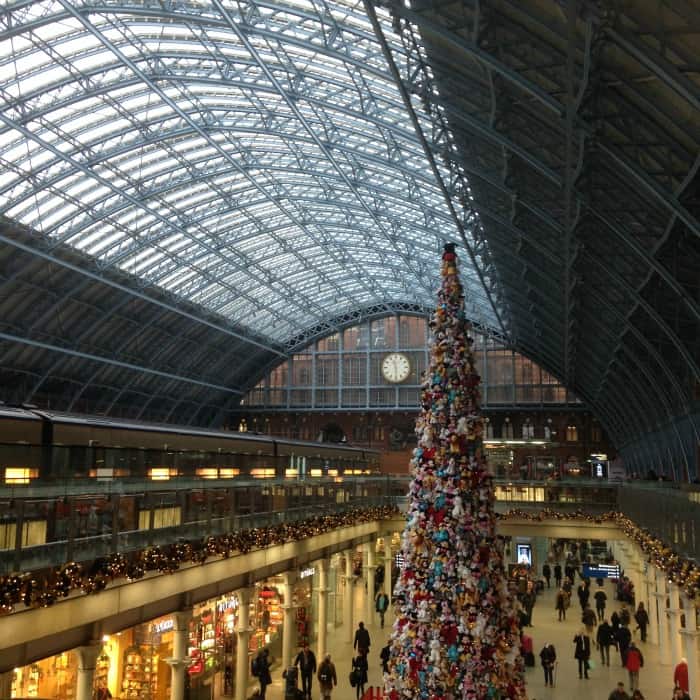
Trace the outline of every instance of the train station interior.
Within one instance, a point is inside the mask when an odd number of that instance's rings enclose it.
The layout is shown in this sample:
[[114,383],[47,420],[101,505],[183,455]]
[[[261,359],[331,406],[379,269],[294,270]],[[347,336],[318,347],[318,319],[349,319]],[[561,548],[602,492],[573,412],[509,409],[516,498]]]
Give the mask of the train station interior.
[[[316,658],[308,700],[561,700],[700,699],[700,1],[683,0],[6,0],[0,8],[0,700],[303,700],[308,677],[296,663],[307,644]],[[337,686],[327,680],[326,655],[335,663]]]

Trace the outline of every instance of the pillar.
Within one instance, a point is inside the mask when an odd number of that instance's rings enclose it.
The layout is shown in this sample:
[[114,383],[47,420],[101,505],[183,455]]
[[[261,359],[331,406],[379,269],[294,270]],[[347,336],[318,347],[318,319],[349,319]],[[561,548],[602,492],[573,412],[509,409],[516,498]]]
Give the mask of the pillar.
[[352,557],[355,550],[349,549],[344,552],[345,560],[344,591],[343,604],[343,625],[346,631],[345,633],[346,639],[352,643],[354,640],[354,635],[355,631],[354,624],[353,608],[354,588],[353,563]]
[[648,634],[647,638],[648,642],[655,645],[659,645],[659,628],[657,607],[655,595],[656,587],[654,568],[651,564],[646,564],[646,603],[649,620]]
[[685,628],[680,631],[680,635],[683,643],[683,656],[687,659],[689,682],[689,694],[691,698],[696,698],[700,697],[700,655],[698,649],[700,634],[697,628],[696,610],[693,601],[684,594],[681,597],[681,603],[683,611],[685,615]]
[[385,544],[384,557],[384,592],[386,593],[390,600],[392,600],[393,591],[391,583],[392,579],[393,557],[392,555],[391,542],[392,533],[387,533],[384,537]]
[[13,676],[14,671],[10,670],[0,674],[0,697],[5,698],[11,698],[11,692]]
[[254,592],[254,588],[241,588],[236,593],[239,601],[238,614],[238,625],[235,631],[237,636],[235,679],[235,700],[246,700],[247,696],[249,673],[249,657],[248,653],[251,630],[249,616],[249,609],[251,598]]
[[329,560],[325,558],[317,561],[318,579],[318,590],[317,633],[316,637],[317,641],[317,660],[319,664],[325,658],[327,643],[327,625],[328,603],[328,576]]
[[680,591],[676,584],[672,582],[668,584],[670,605],[668,610],[670,633],[670,646],[673,665],[677,664],[683,656],[682,639],[680,634],[681,628],[681,616],[683,612],[680,601]]
[[282,648],[282,669],[285,670],[292,664],[292,657],[296,644],[295,607],[292,600],[293,596],[292,589],[296,579],[296,572],[286,572],[283,576],[283,583],[282,587],[284,603],[282,607],[283,613]]
[[185,674],[189,663],[187,651],[188,647],[189,626],[192,615],[192,609],[186,609],[172,613],[173,623],[173,653],[172,657],[165,659],[171,670],[171,681],[170,700],[184,700],[185,696]]
[[100,653],[102,646],[101,642],[93,642],[88,645],[76,648],[78,659],[77,684],[76,700],[92,700],[93,695],[94,675],[97,659]]
[[671,660],[670,636],[668,631],[667,598],[667,584],[665,574],[655,567],[656,589],[655,595],[658,611],[659,645],[660,663],[664,665],[671,665]]
[[370,624],[373,620],[375,608],[374,600],[375,596],[374,589],[375,591],[376,548],[376,542],[373,540],[366,544],[367,557],[366,576],[366,584],[367,588],[365,620],[366,624]]

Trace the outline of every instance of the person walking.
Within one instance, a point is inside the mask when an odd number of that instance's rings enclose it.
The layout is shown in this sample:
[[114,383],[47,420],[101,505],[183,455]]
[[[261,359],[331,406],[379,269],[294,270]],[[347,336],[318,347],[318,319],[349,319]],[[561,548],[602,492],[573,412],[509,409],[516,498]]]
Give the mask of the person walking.
[[596,611],[599,623],[603,621],[605,617],[605,610],[606,606],[607,596],[603,588],[599,588],[594,595],[595,602],[596,606]]
[[680,688],[687,693],[689,692],[689,685],[688,666],[686,658],[682,658],[675,668],[673,678],[674,684],[674,688]]
[[628,671],[631,691],[639,688],[639,670],[644,666],[644,660],[641,652],[632,640],[627,651],[625,665]]
[[302,650],[298,654],[294,663],[299,669],[302,683],[302,691],[305,697],[311,700],[312,682],[313,676],[317,669],[317,662],[314,654],[309,647],[308,643],[305,643]]
[[536,594],[533,588],[528,590],[521,596],[521,600],[525,613],[525,625],[532,628],[532,615],[534,606],[536,602]]
[[645,699],[641,691],[637,688],[638,689],[635,689],[631,697],[631,700],[645,700]]
[[258,653],[257,657],[252,661],[251,669],[253,676],[257,677],[260,686],[259,693],[260,700],[265,700],[266,694],[266,687],[272,683],[270,668],[272,662],[270,658],[269,649],[261,649]]
[[331,660],[331,655],[327,653],[324,659],[319,666],[317,675],[319,682],[321,696],[322,700],[330,700],[332,692],[337,683],[337,677],[335,667]]
[[579,586],[577,590],[577,594],[580,604],[582,612],[583,612],[588,604],[590,596],[590,590],[588,585],[583,581]]
[[601,657],[601,664],[604,665],[610,666],[610,647],[614,642],[612,629],[606,618],[598,627],[596,637],[596,642],[600,651]]
[[360,654],[365,656],[369,653],[370,645],[370,637],[369,633],[365,627],[363,622],[359,622],[358,628],[355,633],[353,648]]
[[585,634],[585,629],[581,629],[578,634],[574,637],[573,642],[575,646],[574,658],[578,661],[578,665],[579,679],[583,678],[588,679],[588,675],[590,654],[590,638]]
[[596,625],[597,619],[596,614],[588,604],[587,604],[582,614],[582,622],[586,628],[586,631],[589,636],[592,636],[594,628]]
[[623,682],[618,682],[616,688],[610,694],[608,700],[630,700],[630,696],[625,692],[625,687]]
[[567,597],[563,589],[561,587],[557,594],[555,602],[555,609],[558,613],[558,621],[566,620],[566,609]]
[[352,660],[352,671],[354,678],[356,693],[356,700],[359,700],[364,694],[368,678],[368,668],[367,655],[359,654]]
[[375,602],[375,608],[378,613],[380,617],[380,625],[383,630],[385,621],[385,614],[388,608],[389,604],[389,599],[388,595],[384,591],[380,591],[376,597]]
[[382,665],[382,673],[389,673],[389,669],[388,664],[390,658],[391,652],[391,642],[389,641],[385,647],[383,647],[380,653],[380,657]]
[[547,588],[550,588],[551,570],[549,563],[545,563],[543,566],[542,571],[543,576],[546,582]]
[[649,618],[643,602],[640,602],[634,615],[638,628],[640,631],[641,641],[645,644],[647,636],[647,629],[649,622]]
[[557,588],[561,588],[562,578],[562,568],[560,564],[556,563],[554,567],[554,574],[555,584]]
[[680,687],[676,687],[674,690],[674,693],[671,700],[691,700],[689,694]]
[[621,625],[617,632],[617,642],[622,666],[626,668],[626,656],[631,643],[631,634],[629,628]]
[[545,687],[549,686],[554,688],[554,667],[556,660],[556,654],[555,647],[550,643],[546,643],[540,652],[541,664],[543,668],[545,681]]

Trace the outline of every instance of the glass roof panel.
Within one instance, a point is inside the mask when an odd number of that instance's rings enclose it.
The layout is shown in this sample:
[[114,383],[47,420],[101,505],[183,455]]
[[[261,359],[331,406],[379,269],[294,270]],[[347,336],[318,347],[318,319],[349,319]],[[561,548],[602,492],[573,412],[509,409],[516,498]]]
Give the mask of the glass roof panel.
[[[0,38],[0,213],[37,230],[56,244],[68,244],[98,258],[101,266],[122,269],[279,342],[344,312],[368,305],[403,303],[433,305],[441,243],[461,239],[363,7],[352,0],[287,0],[283,1],[183,0],[172,6],[156,0],[105,0],[98,8],[84,2],[16,0],[4,6],[13,31]],[[496,316],[465,251],[461,253],[465,286],[477,321],[496,327]],[[385,12],[378,11],[395,56],[403,53]],[[418,119],[429,132],[427,120],[418,110]]]

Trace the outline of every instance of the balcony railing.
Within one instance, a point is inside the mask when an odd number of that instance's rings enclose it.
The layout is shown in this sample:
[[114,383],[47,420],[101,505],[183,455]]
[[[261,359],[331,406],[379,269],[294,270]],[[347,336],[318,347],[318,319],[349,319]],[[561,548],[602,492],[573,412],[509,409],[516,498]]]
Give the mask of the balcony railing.
[[[267,480],[236,480],[174,479],[165,482],[124,480],[103,482],[81,480],[0,488],[0,573],[43,569],[73,560],[86,561],[113,554],[274,524],[289,522],[350,508],[384,504],[405,505],[409,476],[388,476]],[[514,508],[534,510],[545,508],[566,512],[581,510],[590,513],[620,510],[686,556],[695,557],[700,543],[700,504],[695,500],[696,494],[655,483],[633,482],[623,484],[598,480],[523,481],[494,479],[497,512]]]

